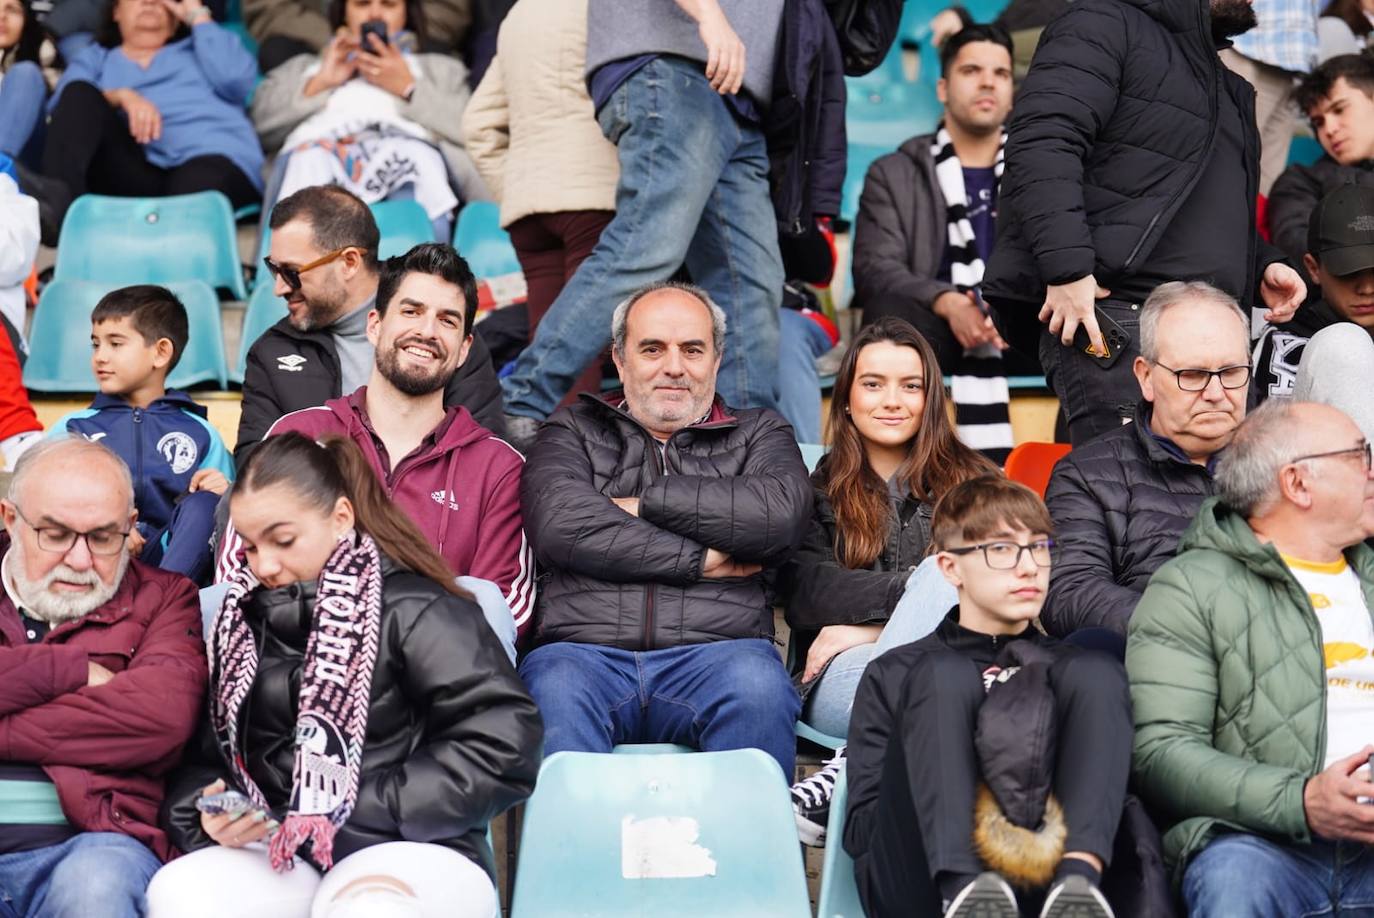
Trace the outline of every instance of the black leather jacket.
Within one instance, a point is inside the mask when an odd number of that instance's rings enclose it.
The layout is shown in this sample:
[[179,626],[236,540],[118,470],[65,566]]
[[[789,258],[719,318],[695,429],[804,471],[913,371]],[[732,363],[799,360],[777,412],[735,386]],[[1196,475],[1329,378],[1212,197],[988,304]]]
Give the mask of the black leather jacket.
[[[431,581],[384,561],[384,610],[356,808],[335,838],[335,862],[369,845],[401,840],[442,844],[470,858],[494,876],[494,864],[485,834],[490,820],[531,794],[541,760],[542,724],[539,713],[476,604],[447,593]],[[261,660],[256,678],[242,709],[241,735],[248,771],[281,818],[290,795],[294,748],[292,739],[303,658],[314,604],[314,582],[272,590],[261,589],[251,596],[244,614],[254,633]],[[173,844],[185,852],[214,844],[202,831],[195,801],[201,788],[220,777],[233,784],[206,717],[184,765],[170,778],[161,818]]]

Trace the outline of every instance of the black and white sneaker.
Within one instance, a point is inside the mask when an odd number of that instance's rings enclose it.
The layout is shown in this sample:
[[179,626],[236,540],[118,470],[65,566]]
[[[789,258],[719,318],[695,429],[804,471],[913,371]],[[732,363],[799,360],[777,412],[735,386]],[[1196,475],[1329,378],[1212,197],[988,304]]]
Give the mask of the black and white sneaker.
[[1114,913],[1102,892],[1084,877],[1079,875],[1071,875],[1053,886],[1047,894],[1041,913],[1041,918],[1114,918]]
[[818,771],[791,787],[791,793],[798,832],[801,842],[809,847],[824,847],[831,803],[837,778],[844,764],[846,747],[842,746]]
[[948,918],[1019,918],[1019,911],[1014,892],[1000,875],[989,871],[981,874],[972,882],[965,886],[945,908],[944,915]]

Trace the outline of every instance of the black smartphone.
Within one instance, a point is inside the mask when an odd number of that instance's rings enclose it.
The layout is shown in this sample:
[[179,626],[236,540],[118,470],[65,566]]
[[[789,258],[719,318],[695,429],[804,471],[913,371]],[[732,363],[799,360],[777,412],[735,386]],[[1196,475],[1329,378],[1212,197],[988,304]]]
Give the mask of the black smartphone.
[[360,42],[363,50],[369,50],[372,46],[368,36],[375,35],[382,44],[389,44],[387,27],[384,21],[376,18],[363,23],[360,32]]
[[1073,346],[1089,356],[1104,370],[1114,365],[1129,346],[1132,340],[1131,334],[1103,312],[1100,307],[1094,306],[1094,312],[1107,352],[1105,356],[1094,351],[1085,326],[1080,325],[1073,339]]

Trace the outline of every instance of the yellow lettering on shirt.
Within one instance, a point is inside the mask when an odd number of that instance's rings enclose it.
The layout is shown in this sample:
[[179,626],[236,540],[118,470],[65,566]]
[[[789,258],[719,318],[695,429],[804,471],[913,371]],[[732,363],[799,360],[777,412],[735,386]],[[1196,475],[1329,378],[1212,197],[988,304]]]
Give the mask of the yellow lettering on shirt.
[[1314,610],[1318,610],[1330,608],[1331,604],[1330,600],[1326,595],[1319,593],[1309,593],[1309,598]]
[[1329,670],[1345,663],[1363,659],[1369,656],[1369,650],[1355,643],[1343,642],[1325,643],[1323,648],[1325,661],[1325,668]]

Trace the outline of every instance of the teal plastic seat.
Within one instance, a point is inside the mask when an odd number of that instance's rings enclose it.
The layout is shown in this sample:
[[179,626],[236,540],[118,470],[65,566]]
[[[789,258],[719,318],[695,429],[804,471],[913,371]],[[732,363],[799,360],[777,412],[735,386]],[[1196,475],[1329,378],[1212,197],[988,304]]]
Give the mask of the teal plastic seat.
[[843,768],[838,778],[831,801],[822,869],[821,888],[817,904],[817,918],[865,918],[865,913],[858,894],[853,861],[842,845],[847,803],[847,782]]
[[[91,368],[90,314],[102,296],[121,284],[64,279],[51,281],[44,290],[34,315],[30,333],[30,354],[23,373],[24,384],[30,389],[47,392],[94,392],[97,388]],[[214,291],[205,283],[198,281],[167,283],[185,306],[188,317],[189,339],[185,350],[167,382],[170,387],[185,388],[211,381],[223,389],[227,375],[219,304]]]
[[465,205],[459,213],[453,243],[456,250],[465,258],[476,277],[487,278],[522,272],[521,267],[508,233],[500,226],[498,205],[492,202],[475,201]]
[[803,459],[807,466],[809,472],[814,472],[820,460],[824,455],[826,451],[826,446],[819,444],[798,443],[798,445]]
[[380,232],[379,257],[383,259],[404,254],[417,244],[435,242],[432,224],[422,206],[414,200],[402,199],[382,201],[369,205]]
[[234,212],[227,198],[216,191],[154,198],[135,198],[83,195],[72,204],[63,222],[53,279],[100,282],[110,289],[133,284],[164,284],[198,279],[211,287],[228,289],[236,300],[248,298],[238,254]]
[[545,759],[534,793],[526,804],[511,918],[562,918],[566,916],[652,916],[658,918],[810,918],[805,875],[786,781],[776,761],[757,749],[722,752],[626,755],[562,752]]
[[243,382],[248,352],[252,345],[266,330],[287,316],[288,312],[285,300],[275,295],[272,283],[258,283],[254,288],[245,311],[238,355],[235,365],[230,375],[230,380],[238,384]]
[[613,754],[637,755],[658,754],[693,754],[698,751],[686,745],[667,743],[627,743],[617,745],[612,749]]

